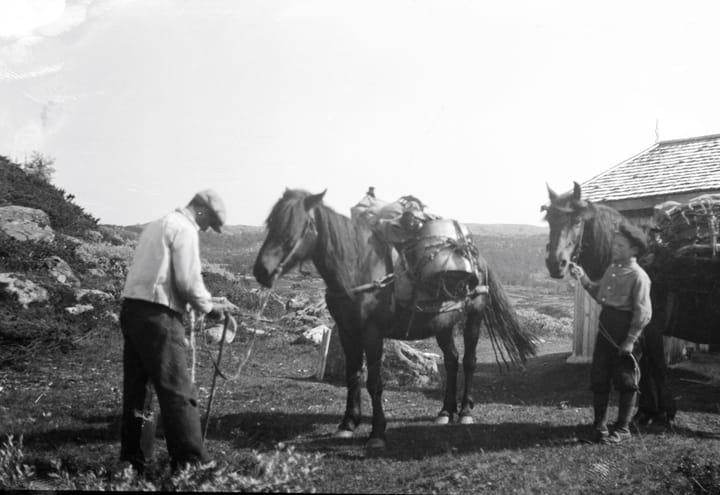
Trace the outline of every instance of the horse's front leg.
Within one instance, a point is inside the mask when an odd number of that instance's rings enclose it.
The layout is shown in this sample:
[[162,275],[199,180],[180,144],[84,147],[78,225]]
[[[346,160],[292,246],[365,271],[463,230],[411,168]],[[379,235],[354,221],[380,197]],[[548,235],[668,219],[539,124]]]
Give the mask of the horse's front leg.
[[450,423],[457,412],[457,403],[456,399],[457,387],[458,359],[458,352],[454,341],[452,327],[436,336],[436,340],[443,354],[446,373],[445,395],[442,409],[436,418],[435,423],[444,425]]
[[386,425],[386,419],[384,413],[382,401],[383,383],[381,373],[381,366],[383,347],[383,341],[379,329],[374,325],[370,325],[365,331],[363,340],[363,344],[367,361],[367,389],[370,396],[373,410],[372,425],[372,429],[367,444],[367,449],[383,449],[386,445],[385,435]]
[[342,327],[338,326],[341,344],[346,358],[346,378],[347,396],[345,413],[336,433],[335,436],[339,438],[348,438],[352,437],[354,431],[360,423],[361,419],[361,386],[360,388],[362,370],[363,356],[362,342],[359,331],[353,328]]
[[463,393],[461,402],[460,419],[460,424],[474,424],[474,419],[471,411],[474,405],[472,398],[472,385],[477,362],[476,349],[480,333],[480,319],[477,315],[471,314],[468,319],[463,332],[464,342],[464,353],[463,362],[464,382]]

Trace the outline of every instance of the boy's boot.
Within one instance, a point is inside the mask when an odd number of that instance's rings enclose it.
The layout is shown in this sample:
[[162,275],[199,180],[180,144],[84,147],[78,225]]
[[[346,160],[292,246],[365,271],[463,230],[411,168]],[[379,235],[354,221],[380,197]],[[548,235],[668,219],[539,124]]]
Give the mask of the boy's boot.
[[635,391],[626,391],[620,393],[618,407],[618,417],[617,422],[613,431],[608,438],[609,443],[619,443],[631,438],[631,435],[629,427],[631,421],[632,415],[636,400],[637,394]]

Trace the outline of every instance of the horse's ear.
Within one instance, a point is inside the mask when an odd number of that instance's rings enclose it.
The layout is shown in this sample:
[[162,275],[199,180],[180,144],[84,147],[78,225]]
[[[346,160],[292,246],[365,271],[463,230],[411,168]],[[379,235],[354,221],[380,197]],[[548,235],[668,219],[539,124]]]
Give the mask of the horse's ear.
[[309,211],[321,203],[327,191],[327,188],[323,192],[316,194],[308,196],[304,199],[304,204],[306,211]]
[[576,182],[574,182],[573,195],[573,199],[579,201],[581,198],[581,185]]
[[549,184],[546,183],[547,191],[548,189],[549,198],[551,202],[554,202],[558,197],[557,193],[554,192],[549,185]]

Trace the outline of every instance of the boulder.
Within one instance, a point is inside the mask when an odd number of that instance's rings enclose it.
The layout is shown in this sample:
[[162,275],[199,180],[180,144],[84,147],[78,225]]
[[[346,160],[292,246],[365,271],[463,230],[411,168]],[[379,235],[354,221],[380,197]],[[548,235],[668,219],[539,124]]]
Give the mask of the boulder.
[[439,355],[420,351],[402,341],[392,340],[386,340],[384,343],[382,372],[383,380],[386,385],[392,385],[402,387],[428,387],[437,385],[442,382],[442,376],[440,372],[440,368],[442,361]]
[[65,308],[65,311],[73,315],[78,315],[95,309],[93,305],[87,304],[79,304],[74,306],[68,307]]
[[[383,345],[383,360],[381,370],[383,381],[386,386],[409,387],[427,387],[440,385],[444,379],[444,369],[442,369],[442,358],[436,354],[419,351],[403,341],[391,340],[384,340]],[[337,327],[333,327],[328,352],[324,376],[325,380],[338,383],[345,383],[345,358],[340,341]]]
[[68,263],[58,256],[51,256],[44,259],[44,265],[55,279],[62,284],[74,286],[79,286],[80,282],[79,280]]
[[46,302],[49,298],[48,291],[43,287],[36,284],[30,280],[24,278],[18,274],[10,273],[0,273],[0,291],[4,296],[16,299],[27,310],[28,304]]
[[49,217],[44,211],[27,207],[17,206],[12,205],[8,206],[0,207],[0,232],[13,238],[20,241],[36,241],[52,242],[56,236],[50,225]]
[[84,289],[80,288],[74,290],[75,300],[81,302],[84,300],[99,300],[104,301],[113,300],[114,296],[103,291],[95,289]]

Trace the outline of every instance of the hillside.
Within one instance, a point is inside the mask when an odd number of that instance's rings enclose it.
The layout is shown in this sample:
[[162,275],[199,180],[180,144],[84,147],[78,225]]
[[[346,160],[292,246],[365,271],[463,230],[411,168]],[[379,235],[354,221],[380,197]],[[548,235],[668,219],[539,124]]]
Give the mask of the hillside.
[[[472,223],[467,225],[482,255],[497,273],[504,284],[546,288],[554,292],[567,292],[568,284],[550,278],[544,265],[545,249],[548,235],[546,227],[517,224],[480,224]],[[265,233],[264,226],[231,225],[223,227],[223,234],[218,234],[213,231],[200,233],[201,255],[208,263],[223,265],[229,272],[250,275],[257,251],[261,248]],[[141,230],[141,226],[116,227],[114,228],[129,231],[128,237],[137,236]]]
[[[74,196],[38,177],[27,173],[18,165],[0,156],[0,206],[11,205],[40,209],[46,212],[49,218],[49,227],[61,234],[84,240],[131,248],[145,225],[116,226],[112,225],[100,225],[97,219],[73,202]],[[545,246],[547,239],[547,227],[543,226],[508,224],[489,224],[467,223],[468,227],[481,253],[505,284],[548,288],[554,291],[565,292],[568,284],[550,279],[544,266]],[[222,236],[212,231],[200,233],[201,255],[205,262],[223,266],[228,272],[247,275],[251,273],[255,257],[262,243],[265,233],[264,226],[227,225]],[[25,259],[29,251],[16,242],[6,241],[0,244],[0,266],[10,270],[34,264]],[[69,264],[82,264],[67,245],[67,239],[60,237],[53,247],[44,247],[39,250],[48,254],[54,250],[62,257],[67,256]],[[88,269],[87,263],[79,268]],[[20,264],[18,257],[25,260]]]
[[473,235],[478,236],[511,237],[515,237],[520,238],[536,236],[548,236],[548,226],[540,226],[521,224],[488,224],[466,223],[467,227]]
[[[564,292],[568,290],[568,284],[550,278],[544,265],[545,247],[547,240],[547,228],[529,225],[505,224],[467,224],[475,242],[483,256],[497,273],[504,284],[546,288],[556,292]],[[265,234],[264,227],[237,225],[225,227],[222,235],[212,232],[201,233],[201,256],[209,262],[224,265],[232,273],[250,274],[255,257],[262,243]]]

